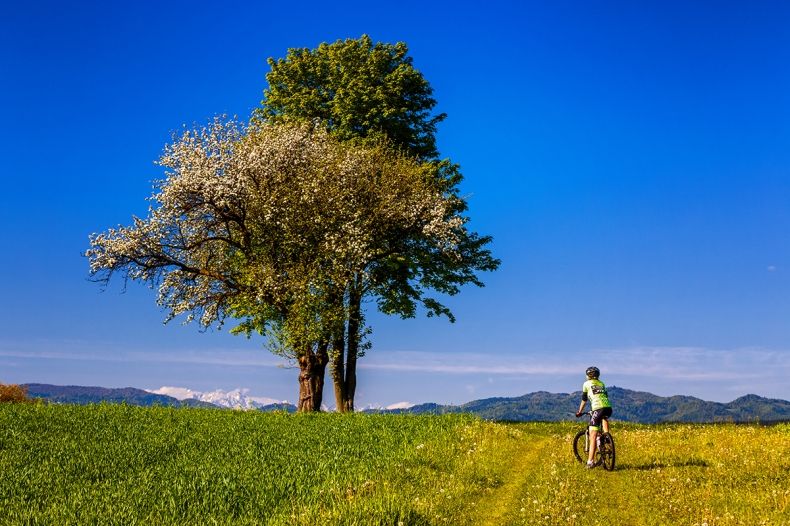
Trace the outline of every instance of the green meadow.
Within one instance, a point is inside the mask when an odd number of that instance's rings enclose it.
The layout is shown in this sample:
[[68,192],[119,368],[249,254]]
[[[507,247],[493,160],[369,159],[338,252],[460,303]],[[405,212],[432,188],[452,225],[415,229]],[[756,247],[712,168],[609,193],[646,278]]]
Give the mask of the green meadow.
[[113,405],[78,406],[35,404],[0,404],[0,524],[100,524],[433,525],[454,524],[483,525],[727,525],[790,524],[790,425],[637,425],[612,422],[617,447],[616,471],[584,470],[571,453],[571,440],[580,423],[497,424],[462,415],[445,416],[289,414]]

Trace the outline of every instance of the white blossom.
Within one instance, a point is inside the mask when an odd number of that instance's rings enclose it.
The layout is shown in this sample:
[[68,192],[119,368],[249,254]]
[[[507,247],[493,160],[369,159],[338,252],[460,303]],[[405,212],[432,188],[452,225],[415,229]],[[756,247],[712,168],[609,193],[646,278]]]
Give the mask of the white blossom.
[[166,146],[158,162],[165,170],[165,178],[155,183],[148,217],[90,236],[90,271],[104,280],[120,271],[126,278],[147,283],[158,290],[158,303],[168,311],[168,320],[182,315],[207,327],[228,317],[254,317],[256,309],[285,318],[302,309],[300,323],[317,319],[314,310],[328,286],[339,286],[352,278],[364,280],[363,286],[373,286],[373,268],[384,260],[405,261],[414,246],[461,261],[466,220],[458,211],[458,197],[444,191],[426,165],[390,150],[386,144],[362,147],[338,142],[325,131],[307,126],[254,124],[246,127],[233,120],[216,119],[204,128],[185,131]]

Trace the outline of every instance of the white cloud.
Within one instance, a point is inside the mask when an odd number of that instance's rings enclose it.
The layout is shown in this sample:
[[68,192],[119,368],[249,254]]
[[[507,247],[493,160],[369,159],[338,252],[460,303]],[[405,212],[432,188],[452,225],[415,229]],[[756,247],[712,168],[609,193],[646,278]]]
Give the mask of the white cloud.
[[[432,402],[439,398],[467,401],[473,397],[515,396],[534,391],[568,392],[579,387],[584,370],[591,365],[598,365],[607,384],[664,395],[687,394],[710,400],[728,401],[748,393],[786,399],[786,379],[790,374],[790,351],[754,348],[718,349],[678,346],[674,347],[635,346],[616,349],[593,349],[581,351],[504,353],[491,354],[396,351],[370,353],[360,365],[371,376],[410,379],[411,397]],[[427,385],[424,379],[426,374],[433,378]]]
[[[363,372],[357,398],[358,405],[372,404],[379,408],[402,403],[404,397],[421,402],[432,401],[462,403],[471,399],[493,396],[513,396],[540,390],[567,392],[574,389],[587,366],[598,365],[608,384],[665,395],[686,394],[724,401],[749,393],[778,398],[787,398],[786,378],[790,376],[790,349],[769,349],[753,348],[719,349],[684,346],[669,347],[634,346],[630,347],[576,350],[473,353],[439,351],[425,352],[377,349],[358,363]],[[234,369],[222,370],[221,366],[238,366],[248,371],[257,367],[276,368],[283,365],[283,360],[260,349],[150,350],[119,349],[110,343],[59,342],[43,340],[20,342],[0,341],[0,358],[7,369],[10,362],[18,362],[29,370],[35,370],[52,360],[74,360],[72,368],[83,368],[83,363],[96,362],[95,370],[101,370],[101,364],[123,363],[156,364],[193,364],[203,386],[238,373]],[[165,377],[159,381],[166,385],[155,391],[182,399],[193,398],[234,407],[260,406],[282,401],[275,397],[253,395],[248,388],[208,391],[196,391],[188,387],[174,386]],[[283,380],[282,384],[271,383],[272,393],[282,398],[295,395],[296,386]],[[131,376],[123,380],[124,385],[145,385],[146,381]],[[31,373],[15,373],[24,381],[32,381]],[[280,373],[270,371],[273,378]]]
[[389,410],[402,409],[407,409],[414,406],[415,404],[405,401],[401,401],[403,402],[399,402],[391,404],[385,407]]
[[790,373],[790,353],[749,348],[730,350],[724,350],[690,347],[636,347],[627,349],[594,351],[592,354],[608,365],[610,373],[633,376],[650,376],[678,380],[716,380],[755,379],[778,373],[783,374]]
[[503,375],[518,374],[533,375],[546,375],[569,374],[569,368],[567,363],[546,363],[539,360],[525,359],[523,363],[513,362],[512,355],[505,358],[500,355],[489,355],[466,353],[456,353],[396,351],[392,352],[371,353],[371,359],[358,365],[359,369],[367,369],[409,372],[426,372],[450,374],[480,374]]
[[438,353],[399,351],[372,353],[370,360],[358,365],[363,369],[391,371],[467,375],[484,374],[494,376],[577,376],[594,362],[609,374],[636,376],[658,376],[666,378],[692,380],[725,380],[739,378],[759,377],[768,372],[782,371],[790,374],[790,352],[749,349],[722,350],[691,347],[633,347],[621,349],[595,349],[587,351],[571,351],[559,353],[527,352],[522,354],[492,355],[465,353]]
[[[692,347],[661,347],[639,346],[629,348],[555,352],[533,351],[518,353],[464,353],[397,351],[383,350],[371,353],[358,365],[361,370],[408,373],[429,373],[447,375],[484,375],[495,378],[526,376],[576,376],[594,361],[608,375],[650,377],[688,381],[745,380],[763,377],[790,375],[790,351],[748,348],[727,350]],[[0,357],[47,360],[58,359],[63,360],[136,363],[168,363],[213,366],[280,367],[285,365],[282,359],[268,354],[264,350],[234,349],[141,351],[133,350],[114,350],[111,344],[92,344],[88,346],[78,342],[58,342],[36,341],[18,343],[0,342]],[[186,388],[165,386],[161,389],[176,389],[171,396],[187,398],[198,396]],[[227,395],[233,391],[224,391],[218,397]],[[277,400],[262,396],[263,401]],[[243,394],[257,403],[248,393]]]
[[181,400],[192,398],[196,399],[201,393],[188,388],[180,387],[164,386],[155,390],[149,390],[149,392],[172,397]]
[[177,349],[166,349],[154,351],[133,349],[119,350],[116,344],[110,342],[100,343],[39,341],[23,342],[0,342],[0,356],[30,359],[48,359],[102,362],[139,363],[157,363],[257,367],[285,367],[289,366],[284,360],[261,349],[252,350],[248,349],[222,348],[199,350]]

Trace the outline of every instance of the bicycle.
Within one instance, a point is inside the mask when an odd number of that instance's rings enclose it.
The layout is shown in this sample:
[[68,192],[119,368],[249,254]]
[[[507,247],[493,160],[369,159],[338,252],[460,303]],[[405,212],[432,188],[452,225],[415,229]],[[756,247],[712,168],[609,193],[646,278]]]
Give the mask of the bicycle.
[[[594,466],[603,465],[604,469],[608,471],[613,471],[615,466],[615,447],[614,440],[610,433],[605,433],[601,432],[598,436],[598,443],[594,460]],[[590,443],[589,438],[589,428],[587,425],[584,429],[579,431],[575,436],[573,440],[573,451],[576,458],[580,463],[584,463],[588,460]],[[582,414],[589,416],[592,412],[588,411]]]

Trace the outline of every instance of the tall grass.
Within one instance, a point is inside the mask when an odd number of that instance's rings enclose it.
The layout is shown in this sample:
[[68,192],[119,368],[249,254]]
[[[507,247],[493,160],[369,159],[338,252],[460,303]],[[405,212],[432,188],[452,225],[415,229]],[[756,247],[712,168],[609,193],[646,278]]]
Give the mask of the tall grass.
[[664,426],[612,425],[618,451],[618,468],[613,472],[583,469],[573,458],[570,441],[578,426],[567,423],[494,424],[466,416],[327,415],[296,415],[202,409],[144,408],[120,405],[75,406],[36,404],[0,404],[0,524],[138,524],[395,525],[654,525],[790,525],[790,426],[680,425]]
[[722,424],[710,425],[612,425],[617,447],[617,469],[611,474],[600,469],[584,470],[579,463],[569,462],[570,442],[578,426],[557,423],[552,430],[553,442],[567,444],[567,449],[549,451],[542,462],[533,469],[502,524],[523,525],[612,525],[617,524],[658,526],[671,525],[707,526],[738,525],[790,525],[790,424],[771,426]]
[[[370,415],[295,415],[198,409],[144,408],[120,405],[73,406],[69,405],[3,405],[0,417],[0,522],[10,524],[33,523],[66,524],[101,523],[112,524],[432,524],[453,507],[451,500],[488,483],[484,464],[479,470],[469,468],[484,457],[464,453],[481,445],[486,425],[469,417],[426,417]],[[433,496],[438,492],[447,497],[435,504]]]

